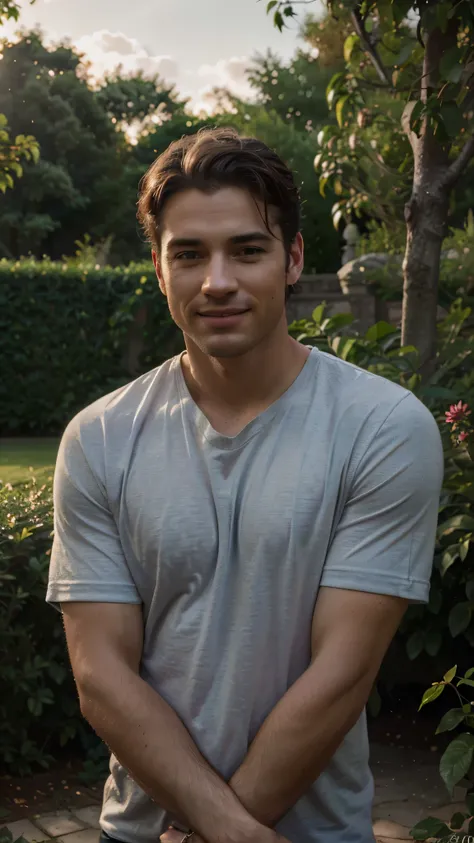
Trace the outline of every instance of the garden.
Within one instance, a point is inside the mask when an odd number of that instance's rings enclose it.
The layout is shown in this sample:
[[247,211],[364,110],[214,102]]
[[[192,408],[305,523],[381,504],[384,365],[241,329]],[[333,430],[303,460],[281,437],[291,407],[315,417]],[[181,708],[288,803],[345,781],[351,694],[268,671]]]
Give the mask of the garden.
[[[231,125],[270,144],[295,170],[304,203],[303,232],[307,246],[305,273],[338,271],[344,231],[349,224],[358,228],[357,258],[365,286],[381,301],[403,303],[401,324],[379,321],[363,332],[349,313],[332,313],[325,301],[289,328],[295,338],[398,383],[415,393],[433,413],[442,434],[445,465],[429,605],[410,607],[382,667],[368,705],[372,740],[435,749],[447,791],[464,782],[467,806],[448,822],[429,817],[412,830],[416,840],[439,837],[474,825],[474,221],[474,2],[445,0],[430,4],[343,0],[301,20],[301,47],[287,63],[270,53],[253,58],[246,73],[255,95],[245,102],[226,90],[215,90],[214,113],[197,115],[177,91],[158,78],[116,72],[94,85],[86,73],[86,59],[67,44],[46,45],[39,31],[21,33],[16,40],[2,42],[0,83],[0,143],[0,329],[3,365],[0,389],[0,819],[17,819],[28,802],[43,810],[96,797],[109,763],[107,751],[81,717],[59,615],[44,604],[53,529],[52,480],[58,443],[67,421],[82,407],[164,361],[182,348],[182,339],[170,317],[133,215],[138,181],[148,165],[173,140],[208,125]],[[297,3],[270,0],[266,10],[279,30],[298,15]],[[0,19],[16,15],[19,8],[9,0],[0,0]],[[364,271],[365,256],[384,256],[377,270]]]

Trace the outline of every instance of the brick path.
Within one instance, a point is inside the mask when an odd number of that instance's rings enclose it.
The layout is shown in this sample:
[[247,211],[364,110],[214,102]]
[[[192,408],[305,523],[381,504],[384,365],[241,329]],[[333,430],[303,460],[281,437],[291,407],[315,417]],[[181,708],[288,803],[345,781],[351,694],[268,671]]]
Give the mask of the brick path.
[[[465,792],[459,788],[455,791],[454,800],[450,800],[439,775],[437,759],[431,753],[423,751],[404,750],[394,747],[376,746],[371,749],[371,760],[375,781],[375,794],[373,814],[375,835],[378,843],[394,843],[411,840],[409,829],[420,820],[429,815],[448,821],[456,810],[465,810],[462,801]],[[30,843],[97,843],[98,837],[100,807],[96,804],[86,807],[56,812],[52,814],[34,815],[6,825],[13,834],[14,841],[21,836]]]

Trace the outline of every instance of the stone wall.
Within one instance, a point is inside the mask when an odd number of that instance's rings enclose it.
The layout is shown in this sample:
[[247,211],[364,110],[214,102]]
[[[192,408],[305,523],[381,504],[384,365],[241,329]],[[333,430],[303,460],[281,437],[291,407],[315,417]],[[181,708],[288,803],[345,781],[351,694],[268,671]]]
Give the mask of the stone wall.
[[287,311],[289,322],[310,317],[314,308],[324,301],[326,302],[328,315],[352,312],[354,316],[357,328],[361,331],[365,331],[376,321],[384,320],[397,325],[401,322],[401,302],[392,302],[388,303],[377,299],[367,291],[366,286],[362,283],[346,287],[347,292],[343,292],[338,274],[326,274],[303,275],[300,280],[297,292],[288,300]]

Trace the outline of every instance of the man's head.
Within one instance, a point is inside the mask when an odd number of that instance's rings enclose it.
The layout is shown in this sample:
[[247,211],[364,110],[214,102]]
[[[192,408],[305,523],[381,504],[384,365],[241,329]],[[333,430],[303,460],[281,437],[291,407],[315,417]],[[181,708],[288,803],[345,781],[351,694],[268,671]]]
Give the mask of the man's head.
[[230,357],[246,353],[286,324],[285,300],[302,272],[303,248],[300,232],[300,204],[298,192],[291,172],[276,154],[260,141],[252,138],[242,138],[233,130],[207,130],[173,143],[152,165],[141,182],[137,215],[153,248],[153,257],[161,289],[167,297],[172,317],[185,334],[187,342],[194,342],[204,353],[218,357]]

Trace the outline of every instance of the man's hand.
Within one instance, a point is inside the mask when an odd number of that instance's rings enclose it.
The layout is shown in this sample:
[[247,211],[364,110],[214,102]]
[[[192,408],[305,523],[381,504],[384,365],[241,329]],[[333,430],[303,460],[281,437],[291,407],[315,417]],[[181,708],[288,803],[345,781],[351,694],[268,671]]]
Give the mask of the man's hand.
[[[272,829],[263,829],[251,842],[249,839],[248,843],[291,843],[287,839],[273,831]],[[170,828],[160,836],[160,843],[181,843],[185,834],[185,833],[173,828]],[[190,843],[207,843],[198,835],[196,834],[191,838]]]

